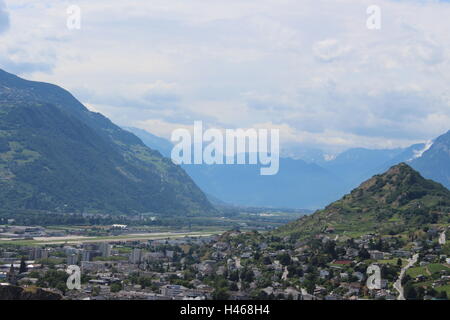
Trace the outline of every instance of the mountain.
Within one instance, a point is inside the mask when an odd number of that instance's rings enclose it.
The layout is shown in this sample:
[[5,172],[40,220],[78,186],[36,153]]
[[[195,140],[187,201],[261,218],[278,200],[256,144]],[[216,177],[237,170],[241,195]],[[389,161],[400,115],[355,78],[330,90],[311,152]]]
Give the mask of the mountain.
[[261,207],[296,208],[308,209],[321,207],[333,200],[339,198],[338,188],[339,180],[326,170],[315,164],[309,164],[302,160],[297,160],[286,158],[280,158],[280,171],[274,176],[260,176],[259,165],[184,165],[183,167],[199,186],[202,190],[228,203],[237,205]]
[[420,156],[425,149],[429,147],[429,143],[418,143],[420,144],[415,144],[403,149],[403,150],[392,158],[391,158],[380,167],[379,168],[377,173],[381,173],[389,169],[390,167],[403,162],[407,163]]
[[150,148],[158,151],[165,157],[170,158],[173,145],[171,142],[163,138],[157,136],[145,130],[137,128],[129,127],[124,127],[124,129],[132,133],[141,139],[144,144]]
[[[355,188],[363,181],[377,174],[383,173],[391,167],[403,162],[409,163],[426,177],[441,182],[450,188],[450,154],[449,133],[431,142],[415,144],[407,148],[387,149],[377,149],[353,148],[345,151],[333,158],[325,162],[323,153],[316,149],[295,150],[298,157],[302,155],[308,161],[297,158],[281,157],[280,162],[280,170],[276,176],[259,176],[259,166],[193,165],[186,165],[182,166],[197,184],[212,197],[234,205],[317,209],[341,197]],[[169,141],[140,129],[126,128],[138,136],[148,147],[157,149],[164,155],[169,156],[172,145]]]
[[314,163],[320,165],[324,163],[329,156],[323,151],[317,148],[301,145],[297,145],[289,144],[288,146],[281,149],[281,157],[285,158],[300,159],[306,162],[310,163]]
[[304,236],[327,232],[345,233],[349,235],[360,233],[374,232],[396,234],[411,228],[436,223],[450,223],[450,191],[439,183],[423,178],[420,174],[405,163],[391,167],[385,174],[376,175],[359,186],[341,199],[329,205],[324,209],[316,212],[312,215],[300,219],[281,228],[278,232]]
[[418,157],[417,157],[410,162],[411,166],[420,172],[425,177],[441,183],[450,189],[450,130],[448,132],[440,136],[427,146],[428,148]]
[[39,210],[75,212],[136,213],[150,212],[169,214],[191,212],[212,212],[213,208],[203,193],[180,167],[173,164],[169,159],[162,157],[160,153],[149,148],[135,135],[118,127],[101,114],[89,111],[66,90],[51,84],[28,81],[0,70],[0,202],[4,210]]
[[[300,159],[280,158],[280,170],[276,176],[260,176],[260,165],[181,165],[201,189],[208,193],[208,197],[216,203],[226,202],[225,203],[243,206],[314,209],[321,207],[341,196],[339,179],[325,169],[316,164],[306,162]],[[138,136],[147,146],[157,149],[164,154],[168,154],[167,150],[171,143],[167,140],[157,137],[152,134],[140,129],[126,128]]]
[[379,168],[385,163],[393,159],[401,153],[403,152],[403,149],[380,149],[352,148],[341,153],[331,160],[323,163],[322,166],[329,171],[340,178],[345,182],[345,187],[343,184],[342,189],[346,191],[343,194],[348,192],[352,189],[357,186],[363,181],[369,178],[375,174],[380,173]]

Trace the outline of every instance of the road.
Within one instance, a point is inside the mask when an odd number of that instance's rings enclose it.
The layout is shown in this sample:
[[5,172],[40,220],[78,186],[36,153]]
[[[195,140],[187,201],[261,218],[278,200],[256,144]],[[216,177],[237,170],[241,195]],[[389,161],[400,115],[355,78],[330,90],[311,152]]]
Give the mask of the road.
[[394,283],[394,287],[399,293],[397,300],[406,300],[404,296],[404,289],[401,282],[406,273],[406,271],[416,263],[418,259],[419,255],[418,254],[414,254],[412,258],[408,260],[408,264],[404,267],[401,270],[400,275],[396,282]]

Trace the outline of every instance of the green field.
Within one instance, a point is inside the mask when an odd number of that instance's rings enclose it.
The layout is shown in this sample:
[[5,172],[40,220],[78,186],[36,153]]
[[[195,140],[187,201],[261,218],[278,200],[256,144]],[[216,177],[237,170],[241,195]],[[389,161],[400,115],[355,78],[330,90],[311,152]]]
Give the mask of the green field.
[[435,264],[430,264],[426,266],[420,267],[414,267],[407,270],[407,275],[408,275],[414,278],[420,275],[428,276],[431,274],[438,273],[442,271],[449,271],[450,273],[450,268],[442,264],[433,263]]
[[416,278],[417,276],[422,275],[427,276],[428,274],[426,268],[427,267],[411,267],[413,268],[409,268],[406,272],[406,274],[412,277],[412,278]]
[[[394,259],[382,260],[378,260],[374,261],[375,263],[380,264],[386,264],[397,265],[398,258],[392,258]],[[401,259],[402,263],[402,267],[406,265],[408,262],[408,260],[406,259]]]
[[427,268],[430,272],[432,274],[437,273],[443,271],[450,271],[450,268],[442,264],[431,264],[427,266]]
[[445,291],[446,292],[448,297],[450,297],[450,284],[448,285],[437,287],[434,289],[439,292]]

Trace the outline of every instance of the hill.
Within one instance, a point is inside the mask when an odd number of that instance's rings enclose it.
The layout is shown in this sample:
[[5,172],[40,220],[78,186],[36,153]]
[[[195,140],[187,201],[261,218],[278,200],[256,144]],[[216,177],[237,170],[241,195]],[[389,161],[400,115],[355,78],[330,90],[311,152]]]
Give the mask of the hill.
[[151,212],[168,214],[189,212],[193,213],[212,212],[213,208],[203,193],[180,167],[175,165],[159,153],[145,146],[142,141],[131,133],[120,128],[103,115],[89,111],[66,90],[51,84],[28,81],[0,70],[0,202],[4,210],[36,210],[76,212],[135,213]]
[[449,223],[450,201],[450,191],[440,184],[424,178],[417,172],[404,163],[392,167],[384,174],[376,175],[359,186],[341,199],[329,205],[324,209],[316,212],[312,215],[304,217],[279,229],[278,233],[296,234],[303,236],[327,232],[332,233],[348,234],[373,232],[394,234],[402,232],[410,228],[414,229],[427,224]]

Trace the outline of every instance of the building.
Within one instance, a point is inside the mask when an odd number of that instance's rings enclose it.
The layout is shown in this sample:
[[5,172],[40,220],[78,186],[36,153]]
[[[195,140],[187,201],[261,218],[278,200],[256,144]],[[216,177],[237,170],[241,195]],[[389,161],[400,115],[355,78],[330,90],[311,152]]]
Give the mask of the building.
[[132,252],[130,254],[130,263],[137,264],[139,264],[141,261],[142,254],[141,249],[135,248],[134,248]]
[[67,264],[70,265],[76,265],[78,262],[78,255],[76,254],[71,254],[67,256]]
[[81,261],[91,261],[92,258],[91,251],[87,250],[82,250],[81,253]]
[[165,285],[160,288],[160,292],[163,296],[172,297],[178,296],[178,295],[186,293],[188,290],[189,289],[185,287],[180,285]]
[[29,256],[30,258],[30,260],[47,259],[49,256],[49,250],[44,248],[34,247],[30,250]]
[[111,245],[105,242],[100,244],[99,249],[101,253],[102,257],[110,257],[111,255]]
[[7,282],[12,285],[16,285],[17,284],[17,280],[13,264],[12,263],[9,271],[7,275]]
[[370,257],[370,259],[376,260],[380,260],[384,259],[384,253],[377,250],[371,250],[373,251],[369,251]]

